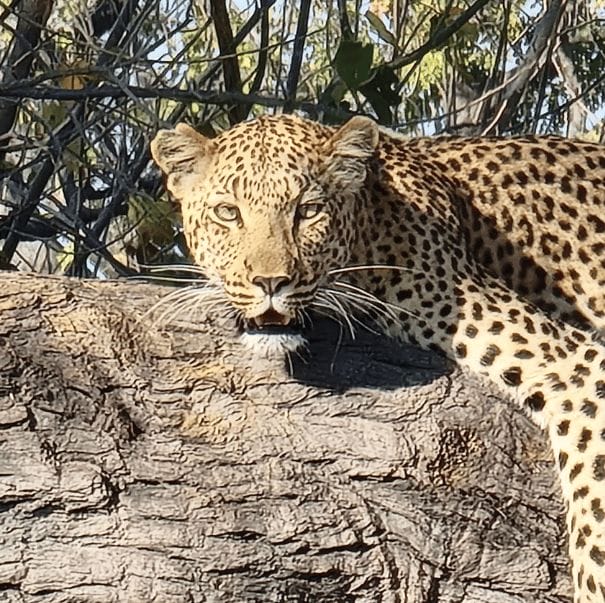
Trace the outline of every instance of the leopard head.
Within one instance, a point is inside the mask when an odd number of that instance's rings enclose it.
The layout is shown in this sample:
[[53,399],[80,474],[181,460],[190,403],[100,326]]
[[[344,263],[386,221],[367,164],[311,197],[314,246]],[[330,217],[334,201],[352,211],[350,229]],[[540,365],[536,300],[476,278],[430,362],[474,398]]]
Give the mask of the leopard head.
[[290,115],[274,117],[264,117],[238,125],[210,140],[185,124],[178,124],[174,130],[160,130],[151,144],[152,156],[166,176],[167,188],[181,206],[185,236],[193,258],[212,282],[223,290],[227,301],[237,311],[246,334],[271,338],[287,349],[295,348],[302,342],[297,332],[304,312],[312,306],[319,287],[329,278],[330,271],[347,264],[359,227],[359,195],[366,179],[368,161],[378,144],[378,127],[369,119],[356,116],[338,130]]

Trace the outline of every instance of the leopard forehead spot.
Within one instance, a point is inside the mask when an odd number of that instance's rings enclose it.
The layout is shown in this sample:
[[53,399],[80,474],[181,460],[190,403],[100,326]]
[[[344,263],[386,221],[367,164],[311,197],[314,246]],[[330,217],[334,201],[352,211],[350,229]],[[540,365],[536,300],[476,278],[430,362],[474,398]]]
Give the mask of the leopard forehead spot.
[[228,130],[215,139],[210,161],[204,173],[195,184],[197,191],[191,191],[192,198],[182,199],[183,205],[191,205],[193,210],[217,193],[229,195],[243,205],[268,215],[289,211],[304,191],[317,196],[322,192],[321,172],[321,150],[327,139],[327,133],[313,124],[308,127],[294,128],[295,121],[266,118]]
[[[554,137],[408,139],[377,127],[367,118],[355,118],[338,129],[288,115],[262,118],[234,127],[210,141],[184,125],[157,134],[152,144],[152,154],[166,175],[168,188],[182,205],[184,229],[193,257],[222,292],[224,303],[246,320],[269,316],[280,322],[315,310],[352,325],[349,316],[361,310],[387,333],[447,355],[488,380],[519,403],[549,434],[558,463],[563,494],[567,503],[570,546],[577,603],[594,603],[605,589],[605,461],[605,294],[605,151],[602,146]],[[279,339],[264,336],[257,340],[269,351]],[[295,345],[290,337],[280,347]]]

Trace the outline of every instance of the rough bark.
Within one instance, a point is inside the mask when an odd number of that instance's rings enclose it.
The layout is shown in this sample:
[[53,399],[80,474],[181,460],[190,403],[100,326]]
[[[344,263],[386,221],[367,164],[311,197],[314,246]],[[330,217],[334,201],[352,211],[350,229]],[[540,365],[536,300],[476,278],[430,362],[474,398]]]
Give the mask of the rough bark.
[[500,399],[475,378],[446,366],[439,358],[368,335],[337,345],[338,331],[319,323],[304,361],[293,357],[291,369],[277,362],[254,361],[239,345],[231,327],[193,313],[170,325],[144,314],[167,290],[133,282],[93,282],[10,274],[0,276],[0,600],[11,602],[332,602],[471,603],[564,602],[570,594],[561,500],[546,438],[511,404]]

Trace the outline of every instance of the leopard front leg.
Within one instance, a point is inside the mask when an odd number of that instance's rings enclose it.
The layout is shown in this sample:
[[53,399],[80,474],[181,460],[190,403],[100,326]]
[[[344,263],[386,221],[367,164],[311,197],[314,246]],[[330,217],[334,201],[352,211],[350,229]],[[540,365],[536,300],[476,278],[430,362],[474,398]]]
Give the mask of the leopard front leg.
[[586,333],[550,319],[506,289],[496,280],[485,276],[480,279],[467,280],[460,291],[456,330],[452,337],[451,355],[462,365],[486,377],[520,404],[548,433],[558,466],[562,489],[568,512],[569,548],[573,571],[576,603],[605,603],[605,348]]
[[[588,334],[544,313],[487,272],[468,254],[468,244],[458,218],[456,187],[443,176],[438,187],[428,187],[415,175],[403,154],[389,164],[390,171],[377,172],[377,182],[372,186],[381,196],[371,195],[364,201],[359,241],[350,263],[367,267],[367,272],[352,271],[350,276],[355,284],[401,310],[391,326],[394,333],[403,339],[444,353],[461,365],[489,380],[526,410],[539,425],[547,430],[558,465],[563,495],[568,509],[569,543],[576,603],[605,603],[605,347]],[[392,171],[401,178],[388,180]],[[373,240],[367,233],[376,233]]]
[[[426,347],[438,348],[466,368],[485,377],[517,402],[539,425],[547,430],[558,467],[563,495],[566,504],[570,554],[575,592],[575,603],[605,603],[605,348],[587,333],[573,328],[565,323],[551,319],[490,276],[469,270],[465,277],[456,277],[457,281],[448,292],[440,291],[440,304],[430,306],[411,296],[408,301],[413,303],[414,319],[402,310],[401,325],[393,325],[397,335]],[[390,303],[401,303],[396,295],[386,297]]]

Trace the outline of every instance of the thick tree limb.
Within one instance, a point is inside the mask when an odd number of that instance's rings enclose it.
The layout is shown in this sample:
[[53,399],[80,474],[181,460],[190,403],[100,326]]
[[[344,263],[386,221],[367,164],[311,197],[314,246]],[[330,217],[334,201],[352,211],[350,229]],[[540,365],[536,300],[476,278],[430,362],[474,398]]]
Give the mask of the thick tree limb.
[[[486,135],[494,132],[498,132],[499,126],[508,124],[519,103],[530,80],[540,75],[544,60],[547,55],[550,63],[550,54],[554,46],[557,34],[558,24],[567,4],[567,0],[554,0],[548,3],[544,13],[536,23],[535,30],[529,45],[525,58],[520,66],[514,70],[508,78],[508,82],[502,93],[502,102],[499,107],[492,107],[493,115],[488,125],[482,129],[481,134]],[[539,110],[532,121],[535,127],[539,123]],[[539,100],[536,106],[540,108],[543,101]],[[540,98],[544,92],[540,92]]]
[[[16,7],[19,16],[11,47],[4,61],[2,82],[7,82],[23,80],[29,74],[34,55],[34,51],[39,41],[41,32],[49,17],[53,4],[53,0],[23,0]],[[13,101],[8,101],[0,98],[0,159],[4,159],[4,148],[8,145],[10,138],[9,134],[14,124],[18,105]]]
[[[212,19],[214,23],[221,59],[225,88],[226,91],[240,93],[242,92],[242,84],[238,58],[228,11],[224,0],[210,0],[210,11]],[[230,125],[234,125],[244,119],[248,112],[237,105],[233,105],[228,112]]]
[[229,327],[192,312],[183,319],[188,324],[165,327],[145,314],[161,290],[146,284],[98,282],[4,274],[0,296],[0,448],[0,588],[3,601],[244,602],[310,601],[315,602],[565,602],[570,592],[558,487],[545,439],[514,406],[501,401],[474,378],[448,368],[434,356],[369,336],[335,347],[338,334],[319,324],[306,363],[294,358],[291,377],[279,362],[252,361]]
[[292,111],[292,103],[295,99],[299,81],[308,28],[311,4],[311,0],[302,0],[300,3],[295,39],[292,52],[292,56],[286,84],[286,103],[285,107],[287,111]]
[[[25,98],[68,101],[81,101],[87,99],[96,99],[109,98],[116,99],[132,97],[141,98],[165,98],[185,103],[191,102],[210,105],[227,105],[238,104],[242,106],[250,106],[254,104],[264,107],[283,107],[286,101],[282,98],[266,95],[229,92],[221,92],[198,90],[185,90],[168,87],[157,87],[153,88],[133,86],[119,86],[103,85],[98,87],[75,90],[71,90],[50,86],[31,86],[27,84],[16,86],[4,87],[0,86],[0,98]],[[294,107],[315,115],[323,106],[319,103],[300,101],[293,101]],[[335,110],[330,108],[331,112],[343,120],[351,117],[353,113],[342,110]]]

